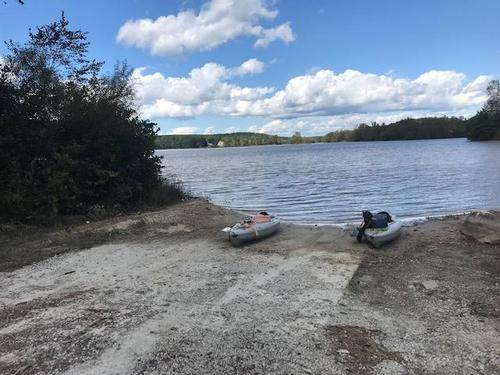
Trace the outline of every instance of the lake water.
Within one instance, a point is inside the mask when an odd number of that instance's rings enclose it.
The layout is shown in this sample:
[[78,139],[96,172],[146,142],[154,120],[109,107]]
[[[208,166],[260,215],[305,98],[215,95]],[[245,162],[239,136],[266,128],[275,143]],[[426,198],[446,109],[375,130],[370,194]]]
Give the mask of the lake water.
[[462,212],[475,209],[500,207],[500,142],[469,142],[464,139],[447,139],[443,140],[433,140],[266,146],[213,149],[158,150],[157,154],[164,156],[165,175],[183,182],[184,186],[195,195],[207,197],[216,204],[245,212],[265,210],[280,216],[285,220],[306,223],[340,223],[356,221],[361,217],[361,209],[386,210],[402,217],[418,217]]

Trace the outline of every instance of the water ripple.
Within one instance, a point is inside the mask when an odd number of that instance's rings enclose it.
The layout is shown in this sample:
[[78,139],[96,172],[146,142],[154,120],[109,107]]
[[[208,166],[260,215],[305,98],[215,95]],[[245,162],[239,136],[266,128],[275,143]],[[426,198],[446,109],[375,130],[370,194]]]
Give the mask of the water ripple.
[[214,203],[246,212],[266,210],[276,213],[288,221],[334,223],[357,220],[362,209],[388,210],[401,216],[414,216],[443,214],[481,208],[500,208],[500,142],[469,142],[463,139],[390,142],[371,142],[305,145],[264,146],[240,148],[176,150],[158,151],[164,158],[164,173],[167,177],[182,181],[187,189],[194,194],[210,198]]

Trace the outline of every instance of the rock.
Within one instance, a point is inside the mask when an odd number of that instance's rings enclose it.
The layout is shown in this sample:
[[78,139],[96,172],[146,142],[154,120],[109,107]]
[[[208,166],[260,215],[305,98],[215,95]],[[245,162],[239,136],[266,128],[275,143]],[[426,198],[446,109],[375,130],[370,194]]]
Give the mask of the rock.
[[433,290],[438,288],[438,283],[434,280],[427,280],[420,283],[425,289],[429,290]]
[[465,220],[460,230],[462,234],[477,241],[477,242],[495,245],[500,243],[500,211],[480,211],[471,213]]
[[338,352],[336,353],[341,354],[350,354],[350,352],[346,349],[340,349],[336,351]]
[[417,290],[422,291],[424,290],[429,291],[433,291],[439,287],[438,283],[434,280],[425,280],[423,281],[416,281],[411,283],[408,287],[411,291]]

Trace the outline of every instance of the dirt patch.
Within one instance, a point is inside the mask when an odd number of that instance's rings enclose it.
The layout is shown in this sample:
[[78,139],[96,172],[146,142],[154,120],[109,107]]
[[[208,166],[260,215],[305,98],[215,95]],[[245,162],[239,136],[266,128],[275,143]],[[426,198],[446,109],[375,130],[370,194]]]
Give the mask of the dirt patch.
[[464,218],[427,222],[411,228],[406,228],[400,240],[380,250],[369,249],[349,285],[349,293],[345,294],[339,314],[344,314],[349,324],[383,332],[385,345],[400,353],[404,359],[403,366],[411,373],[466,373],[497,374],[500,369],[500,363],[496,349],[500,344],[498,333],[500,329],[499,313],[500,299],[500,247],[493,245],[483,244],[461,237],[460,230]]
[[9,353],[20,348],[20,343],[17,342],[15,337],[11,335],[7,334],[0,334],[0,355],[3,353]]
[[381,333],[380,331],[367,329],[363,327],[344,325],[335,325],[326,327],[326,334],[332,341],[333,348],[338,354],[338,361],[345,365],[348,371],[355,374],[363,374],[370,373],[377,364],[388,360],[398,362],[402,362],[403,359],[400,353],[389,351],[375,340]]
[[4,309],[3,314],[0,318],[3,326],[0,330],[0,374],[50,374],[64,373],[74,364],[97,359],[105,349],[115,344],[115,338],[113,334],[120,330],[137,324],[150,316],[147,310],[137,306],[126,309],[116,309],[112,307],[96,303],[96,289],[63,294],[59,297],[40,298],[29,302],[17,304],[10,308]]
[[83,250],[115,240],[125,233],[116,230],[76,231],[69,228],[65,230],[56,232],[51,231],[40,233],[34,238],[29,234],[22,236],[11,238],[0,237],[0,272],[10,271],[59,255],[69,252]]
[[407,231],[402,241],[396,242],[378,251],[369,249],[349,285],[349,290],[370,303],[398,308],[403,307],[418,314],[425,311],[427,307],[434,308],[428,304],[440,301],[459,302],[464,307],[463,301],[476,301],[481,304],[500,305],[499,285],[500,281],[500,247],[471,242],[458,235],[462,221],[427,222],[419,226],[420,235],[410,236]]
[[10,271],[65,253],[87,249],[112,242],[121,241],[140,241],[180,234],[190,234],[195,227],[198,235],[205,234],[212,238],[218,229],[238,220],[239,216],[230,211],[213,205],[202,199],[193,200],[173,205],[165,209],[126,215],[100,221],[92,221],[84,220],[67,227],[46,228],[24,225],[19,225],[17,231],[15,226],[0,231],[0,271]]
[[471,313],[478,316],[488,318],[496,319],[500,318],[500,305],[498,304],[487,303],[475,301],[473,301],[470,305]]
[[[0,330],[8,333],[0,334],[0,360],[4,355],[12,361],[0,361],[0,374],[32,374],[64,371],[69,367],[71,362],[70,358],[78,357],[82,359],[91,358],[105,346],[103,341],[89,332],[104,325],[106,319],[108,324],[112,318],[111,312],[101,311],[90,309],[83,314],[73,315],[62,315],[56,320],[47,325],[49,312],[76,305],[95,291],[91,289],[64,293],[62,295],[43,298],[38,298],[3,308],[0,312]],[[39,348],[26,356],[19,355],[34,347]],[[17,325],[17,329],[11,328]]]
[[81,290],[83,291],[78,291],[66,293],[57,297],[39,298],[23,302],[19,302],[12,306],[6,306],[0,310],[0,328],[7,326],[18,320],[30,318],[35,315],[38,310],[43,310],[65,304],[73,303],[79,299],[93,292],[93,290]]

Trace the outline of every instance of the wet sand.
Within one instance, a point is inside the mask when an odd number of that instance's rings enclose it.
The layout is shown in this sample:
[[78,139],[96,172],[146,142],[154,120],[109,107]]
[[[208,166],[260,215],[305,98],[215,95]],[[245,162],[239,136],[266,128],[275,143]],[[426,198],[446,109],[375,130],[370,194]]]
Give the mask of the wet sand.
[[0,374],[68,373],[73,374],[230,374],[265,373],[292,374],[357,373],[361,374],[462,373],[495,374],[500,371],[500,246],[478,244],[460,235],[463,216],[430,221],[405,228],[400,240],[378,250],[357,242],[339,228],[285,225],[280,233],[268,239],[236,248],[231,246],[220,229],[238,220],[240,215],[196,199],[159,211],[126,216],[51,232],[27,228],[0,232]]

